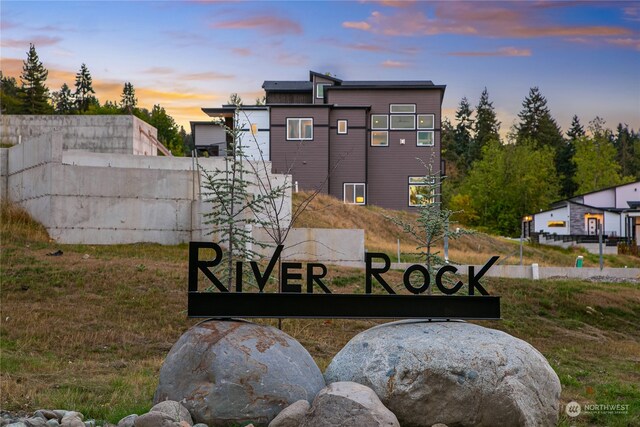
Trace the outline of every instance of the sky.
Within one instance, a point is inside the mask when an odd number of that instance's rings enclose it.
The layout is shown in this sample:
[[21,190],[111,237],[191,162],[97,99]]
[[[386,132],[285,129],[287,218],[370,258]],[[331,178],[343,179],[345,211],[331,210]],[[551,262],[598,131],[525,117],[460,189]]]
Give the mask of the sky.
[[224,105],[232,92],[239,93],[247,105],[263,95],[263,80],[307,80],[310,70],[331,73],[344,80],[428,80],[447,86],[442,113],[454,122],[455,110],[464,95],[475,106],[485,86],[502,123],[501,131],[504,135],[515,122],[530,88],[538,85],[562,131],[566,131],[575,113],[585,126],[598,115],[613,129],[621,122],[640,130],[640,2],[554,1],[292,1],[10,1],[0,0],[0,68],[5,76],[18,77],[31,42],[49,73],[47,85],[54,92],[65,82],[72,88],[76,73],[84,62],[92,74],[97,97],[102,101],[119,101],[124,81],[133,83],[140,106],[162,105],[187,131],[189,121],[208,119],[200,108]]

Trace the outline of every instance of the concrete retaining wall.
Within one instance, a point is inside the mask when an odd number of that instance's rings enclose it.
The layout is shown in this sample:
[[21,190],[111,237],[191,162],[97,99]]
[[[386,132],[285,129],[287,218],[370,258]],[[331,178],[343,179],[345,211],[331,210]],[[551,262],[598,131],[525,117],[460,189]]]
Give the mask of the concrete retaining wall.
[[[292,228],[289,233],[285,243],[285,248],[282,254],[282,258],[287,260],[310,261],[320,260],[326,262],[359,262],[364,260],[364,229],[325,229],[303,228]],[[253,237],[258,241],[274,245],[273,241],[264,229],[257,227],[253,229]],[[272,255],[274,247],[253,249],[267,258]]]
[[[585,279],[606,277],[620,279],[640,280],[640,268],[614,268],[606,267],[602,269],[591,267],[578,268],[572,267],[537,267],[539,279],[561,278],[574,279]],[[518,278],[523,279],[534,279],[533,268],[531,265],[527,266],[511,265],[493,265],[484,276],[489,277]],[[335,262],[334,264],[351,267],[365,269],[365,262]],[[413,264],[409,263],[391,263],[391,269],[396,270],[405,270]],[[467,275],[469,265],[455,265],[458,269],[458,274],[463,275]],[[484,266],[476,264],[475,269],[476,274]],[[372,263],[376,267],[382,267],[382,263]]]
[[58,133],[62,134],[64,149],[77,149],[95,152],[157,156],[157,148],[144,133],[149,133],[157,138],[157,130],[152,126],[132,115],[1,115],[1,138],[3,143],[18,144],[42,136]]

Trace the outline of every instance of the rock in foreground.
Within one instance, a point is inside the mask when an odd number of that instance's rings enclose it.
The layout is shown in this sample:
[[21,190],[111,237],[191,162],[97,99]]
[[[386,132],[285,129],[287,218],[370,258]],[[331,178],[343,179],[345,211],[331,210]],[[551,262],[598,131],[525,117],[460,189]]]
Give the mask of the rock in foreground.
[[204,423],[210,426],[224,426],[251,421],[265,426],[284,408],[299,400],[311,401],[325,384],[321,372],[307,351],[294,339],[275,328],[239,321],[216,321],[212,320],[194,326],[179,339],[170,351],[161,369],[159,385],[154,398],[154,403],[169,399],[181,402],[189,411],[195,422]]
[[326,382],[351,381],[371,387],[386,406],[396,415],[402,426],[431,426],[437,423],[466,426],[555,426],[558,421],[561,388],[559,379],[542,354],[526,342],[499,331],[464,322],[401,321],[374,327],[357,335],[336,355],[325,373]]

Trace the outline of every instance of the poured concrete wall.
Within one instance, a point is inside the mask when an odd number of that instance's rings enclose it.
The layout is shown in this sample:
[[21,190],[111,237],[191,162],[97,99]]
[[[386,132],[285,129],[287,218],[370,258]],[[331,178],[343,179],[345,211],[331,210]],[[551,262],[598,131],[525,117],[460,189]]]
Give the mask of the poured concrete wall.
[[132,115],[2,115],[1,120],[0,134],[3,143],[15,144],[55,133],[62,133],[63,149],[76,149],[97,152],[157,156],[157,148],[145,134],[150,134],[157,138],[157,129]]
[[[282,254],[282,259],[289,260],[308,261],[321,260],[327,262],[360,262],[364,260],[364,229],[325,229],[303,228],[292,228],[284,244],[285,248]],[[266,230],[256,227],[252,230],[255,240],[275,246]],[[253,247],[255,251],[268,258],[273,254],[274,247],[263,248]]]

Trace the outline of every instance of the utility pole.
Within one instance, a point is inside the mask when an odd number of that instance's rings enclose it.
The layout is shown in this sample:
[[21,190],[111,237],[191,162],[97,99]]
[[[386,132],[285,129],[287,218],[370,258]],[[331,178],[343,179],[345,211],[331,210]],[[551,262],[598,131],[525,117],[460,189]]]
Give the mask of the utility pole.
[[598,235],[599,245],[599,261],[600,269],[602,272],[604,266],[603,259],[603,224],[599,224],[599,231]]

